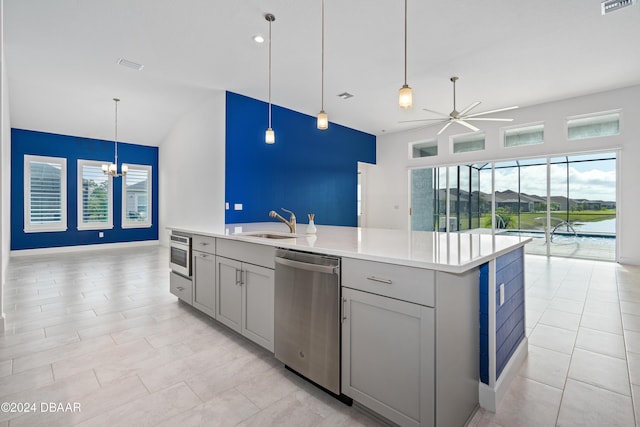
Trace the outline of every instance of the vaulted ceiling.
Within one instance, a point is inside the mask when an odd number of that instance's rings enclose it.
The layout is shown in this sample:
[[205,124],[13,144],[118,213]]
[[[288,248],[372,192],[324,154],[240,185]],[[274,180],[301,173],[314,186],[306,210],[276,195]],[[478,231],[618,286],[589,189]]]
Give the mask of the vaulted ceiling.
[[[119,140],[157,146],[179,117],[216,90],[228,90],[267,101],[267,43],[257,44],[251,38],[257,34],[268,35],[268,25],[263,13],[273,13],[273,103],[315,116],[320,109],[321,61],[321,0],[242,0],[4,0],[4,46],[9,88],[12,127],[112,140],[114,135],[114,97],[120,97],[118,126]],[[403,0],[326,0],[325,107],[331,121],[378,135],[411,128],[397,121],[428,117],[422,107],[449,113],[452,106],[450,76],[460,76],[457,89],[459,107],[477,100],[483,101],[477,112],[515,104],[524,106],[640,84],[640,59],[637,43],[640,39],[640,4],[602,16],[598,0],[474,1],[437,2],[429,0],[408,0],[408,84],[414,88],[414,107],[407,112],[397,107],[397,93],[403,82]],[[145,64],[141,72],[117,64],[118,57]],[[345,101],[336,95],[346,91],[355,96]]]

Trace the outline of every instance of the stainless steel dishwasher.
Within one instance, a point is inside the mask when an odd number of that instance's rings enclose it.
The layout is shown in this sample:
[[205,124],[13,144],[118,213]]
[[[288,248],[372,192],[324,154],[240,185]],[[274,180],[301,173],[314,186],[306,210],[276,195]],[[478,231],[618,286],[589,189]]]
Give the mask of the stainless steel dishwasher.
[[340,382],[340,339],[341,335],[340,274],[340,258],[290,250],[278,249],[276,253],[275,280],[275,357],[292,370],[332,393],[346,404],[352,403],[348,397],[341,395]]

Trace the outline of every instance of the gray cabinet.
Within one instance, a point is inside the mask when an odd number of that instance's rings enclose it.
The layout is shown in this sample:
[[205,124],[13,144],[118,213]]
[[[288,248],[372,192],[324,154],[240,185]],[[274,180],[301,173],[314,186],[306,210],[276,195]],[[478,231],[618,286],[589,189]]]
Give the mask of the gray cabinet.
[[193,306],[203,312],[215,318],[215,303],[216,297],[215,286],[216,272],[215,255],[208,253],[197,251],[193,251],[192,263],[193,281]]
[[402,301],[352,289],[343,288],[342,371],[342,392],[367,407],[401,426],[434,426],[435,386],[435,317],[433,308]]
[[216,257],[217,277],[216,284],[217,302],[215,311],[217,320],[239,333],[243,332],[242,331],[241,323],[242,319],[242,263],[238,261],[218,256]]
[[193,305],[192,285],[192,281],[174,272],[170,272],[170,292],[175,295],[188,304]]
[[269,268],[242,262],[217,255],[216,260],[217,275],[216,292],[216,319],[236,331],[270,351],[274,352],[274,270]]

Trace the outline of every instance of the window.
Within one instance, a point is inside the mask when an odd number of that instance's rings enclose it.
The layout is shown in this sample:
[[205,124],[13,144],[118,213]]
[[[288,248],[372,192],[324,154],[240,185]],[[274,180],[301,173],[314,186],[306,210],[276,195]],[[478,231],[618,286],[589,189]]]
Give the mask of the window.
[[615,135],[619,134],[620,130],[620,112],[614,112],[612,113],[603,113],[586,116],[576,117],[567,119],[568,140],[574,140]]
[[453,144],[453,153],[461,153],[475,151],[480,151],[485,149],[485,134],[471,134],[469,135],[458,136],[452,138]]
[[514,147],[527,145],[540,144],[544,142],[544,124],[537,124],[530,126],[506,129],[504,131],[504,147]]
[[429,141],[410,144],[410,158],[418,158],[435,156],[439,155],[438,154],[437,140],[431,140]]
[[66,231],[67,227],[66,196],[66,159],[62,158],[24,155],[24,232],[39,232]]
[[129,164],[127,175],[122,178],[123,210],[122,227],[126,228],[147,227],[151,227],[151,187],[152,170],[151,166],[139,165],[133,165]]
[[107,162],[103,162],[82,160],[78,160],[78,230],[89,230],[113,228],[112,209],[112,178],[101,171],[102,164]]

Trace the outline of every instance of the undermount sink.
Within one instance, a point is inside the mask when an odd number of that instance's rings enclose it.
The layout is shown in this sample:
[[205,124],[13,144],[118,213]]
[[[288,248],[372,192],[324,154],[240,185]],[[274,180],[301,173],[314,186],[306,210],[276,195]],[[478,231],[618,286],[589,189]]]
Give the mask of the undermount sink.
[[257,232],[246,232],[235,234],[238,236],[244,236],[264,238],[271,239],[287,239],[300,237],[300,235],[288,233],[273,232],[265,231],[259,231]]

